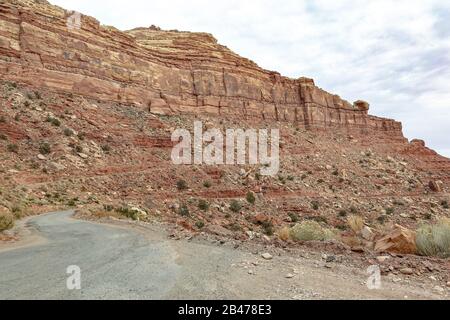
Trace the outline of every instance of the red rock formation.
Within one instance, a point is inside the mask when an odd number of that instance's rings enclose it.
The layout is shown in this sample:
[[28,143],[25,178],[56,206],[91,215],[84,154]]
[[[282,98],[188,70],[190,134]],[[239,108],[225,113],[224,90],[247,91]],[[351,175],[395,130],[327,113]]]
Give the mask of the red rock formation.
[[342,129],[358,134],[386,134],[392,139],[403,140],[401,123],[368,115],[368,103],[361,101],[352,104],[315,86],[314,81],[306,78],[290,79],[273,72],[261,69],[253,62],[239,56],[220,44],[210,34],[172,31],[162,31],[157,27],[140,28],[125,32],[109,27],[101,26],[97,20],[87,16],[81,16],[81,29],[67,27],[67,20],[71,13],[43,1],[14,0],[0,4],[0,72],[3,78],[59,92],[68,92],[100,100],[130,104],[147,109],[156,114],[197,113],[293,122],[299,126],[322,129]]

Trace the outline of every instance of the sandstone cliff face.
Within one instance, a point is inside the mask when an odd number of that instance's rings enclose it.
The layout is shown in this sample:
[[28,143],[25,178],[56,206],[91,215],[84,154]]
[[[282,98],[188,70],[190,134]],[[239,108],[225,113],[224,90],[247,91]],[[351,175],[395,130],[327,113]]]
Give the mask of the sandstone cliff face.
[[254,63],[237,55],[220,44],[209,34],[172,31],[162,31],[157,28],[140,28],[125,32],[109,27],[100,26],[99,22],[90,17],[81,16],[81,29],[67,27],[67,20],[71,13],[42,1],[10,0],[0,4],[0,74],[5,79],[59,92],[68,92],[100,100],[128,104],[147,109],[156,114],[199,113],[232,117],[291,122],[298,126],[314,129],[345,130],[354,134],[378,134],[394,140],[404,140],[400,123],[368,115],[368,104],[362,101],[352,104],[315,86],[314,81],[306,78],[290,79],[279,74],[261,69]]

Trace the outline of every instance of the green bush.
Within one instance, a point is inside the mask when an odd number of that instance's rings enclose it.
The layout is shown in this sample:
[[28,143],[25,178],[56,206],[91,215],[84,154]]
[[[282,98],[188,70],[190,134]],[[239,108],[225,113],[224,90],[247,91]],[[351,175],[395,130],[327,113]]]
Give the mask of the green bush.
[[318,209],[319,211],[320,205],[318,201],[317,201],[312,201],[311,204],[312,208],[317,211]]
[[299,216],[295,213],[289,213],[288,215],[291,219],[291,221],[295,223],[299,221]]
[[45,142],[46,143],[42,143],[39,148],[39,152],[43,155],[46,155],[51,153],[51,147],[49,143]]
[[178,214],[184,217],[186,217],[190,216],[190,212],[188,207],[185,204],[181,206],[180,207],[178,211]]
[[65,129],[64,130],[64,135],[68,137],[70,137],[74,134],[73,130],[69,129],[71,128],[67,128]]
[[209,203],[207,201],[203,200],[199,200],[198,207],[200,210],[204,211],[208,211],[210,207]]
[[235,200],[233,200],[230,205],[230,209],[232,212],[239,213],[241,211],[242,207],[241,203],[239,201]]
[[59,119],[52,117],[49,116],[46,121],[57,127],[60,127],[61,125],[61,123]]
[[11,214],[5,213],[0,213],[0,232],[10,229],[14,226],[14,218]]
[[253,192],[248,192],[246,196],[246,198],[247,202],[251,204],[255,204],[256,200],[255,196]]
[[205,223],[203,221],[200,221],[196,222],[195,226],[199,229],[203,229],[205,227]]
[[19,148],[17,144],[10,144],[7,146],[7,150],[10,152],[14,153],[18,153]]
[[272,236],[274,233],[274,226],[272,222],[270,221],[265,221],[261,224],[263,229],[264,234],[268,236]]
[[177,183],[177,188],[179,191],[183,191],[188,189],[188,185],[186,181],[184,180],[178,180]]
[[436,224],[432,225],[425,225],[421,227],[417,230],[416,243],[417,248],[419,253],[424,256],[429,256],[445,258],[450,258],[450,219],[444,219]]
[[314,221],[305,221],[301,223],[294,226],[290,231],[290,235],[293,240],[298,241],[323,241],[331,239],[334,237],[333,233],[329,230],[321,226],[318,222]]
[[212,185],[210,181],[205,181],[203,184],[204,187],[206,188],[210,188]]
[[138,220],[138,212],[127,207],[122,207],[115,210],[121,215],[133,220]]

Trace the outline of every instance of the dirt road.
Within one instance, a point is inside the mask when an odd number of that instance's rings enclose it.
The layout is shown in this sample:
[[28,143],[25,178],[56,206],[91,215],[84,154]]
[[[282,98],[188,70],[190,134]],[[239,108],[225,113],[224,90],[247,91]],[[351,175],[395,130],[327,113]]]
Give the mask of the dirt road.
[[[416,284],[402,285],[383,280],[383,288],[379,290],[369,290],[366,285],[367,277],[366,270],[353,269],[343,265],[328,269],[322,266],[316,260],[289,256],[276,256],[269,260],[262,258],[260,252],[250,252],[204,242],[169,240],[166,233],[154,226],[145,233],[135,229],[94,223],[74,219],[71,212],[59,212],[36,217],[27,222],[26,228],[32,231],[34,240],[17,247],[0,247],[0,299],[406,299],[436,299],[443,298]],[[81,290],[68,290],[67,285],[67,268],[74,265],[81,269]]]

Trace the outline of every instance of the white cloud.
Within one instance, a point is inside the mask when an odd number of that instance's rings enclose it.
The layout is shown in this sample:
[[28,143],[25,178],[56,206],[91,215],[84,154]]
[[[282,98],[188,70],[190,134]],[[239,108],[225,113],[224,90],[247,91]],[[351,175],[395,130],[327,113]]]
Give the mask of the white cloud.
[[263,67],[293,77],[306,76],[313,77],[318,85],[351,101],[361,98],[372,102],[371,114],[394,118],[403,122],[406,135],[410,138],[424,138],[431,147],[450,157],[450,113],[450,3],[438,0],[343,0],[339,1],[319,0],[311,1],[283,0],[210,1],[202,0],[127,0],[94,1],[86,0],[50,0],[55,4],[94,16],[104,24],[113,25],[123,30],[141,26],[157,25],[165,29],[173,29],[210,32],[221,42],[243,56],[253,60]]

